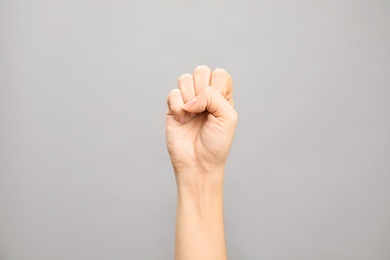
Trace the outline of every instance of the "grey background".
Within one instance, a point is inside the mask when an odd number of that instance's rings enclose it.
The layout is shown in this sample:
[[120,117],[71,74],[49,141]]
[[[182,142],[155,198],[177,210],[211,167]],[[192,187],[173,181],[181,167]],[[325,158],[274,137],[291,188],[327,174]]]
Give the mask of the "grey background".
[[201,64],[226,68],[234,78],[236,107],[239,114],[239,123],[226,171],[225,190],[225,220],[229,259],[390,259],[390,104],[390,1],[192,1],[188,0],[146,1],[44,1],[0,0],[0,260],[103,259],[173,259],[176,187],[165,144],[165,126],[166,96],[171,89],[177,87],[177,77]]

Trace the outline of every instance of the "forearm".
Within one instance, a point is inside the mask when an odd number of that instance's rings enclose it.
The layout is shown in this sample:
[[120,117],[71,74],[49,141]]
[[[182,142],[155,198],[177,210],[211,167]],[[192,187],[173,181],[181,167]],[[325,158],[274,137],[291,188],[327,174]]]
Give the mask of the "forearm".
[[209,260],[222,260],[227,259],[224,234],[223,211],[223,167],[210,173],[193,173],[177,174],[176,176],[178,191],[177,204],[176,233],[175,260]]

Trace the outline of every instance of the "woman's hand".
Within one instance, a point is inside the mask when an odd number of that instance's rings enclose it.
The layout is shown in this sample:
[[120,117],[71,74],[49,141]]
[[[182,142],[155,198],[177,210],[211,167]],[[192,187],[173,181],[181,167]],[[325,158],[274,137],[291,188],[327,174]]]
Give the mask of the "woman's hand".
[[180,77],[178,81],[179,88],[171,91],[168,97],[168,110],[166,118],[166,138],[168,150],[176,176],[187,174],[208,174],[218,169],[223,169],[229,151],[231,146],[237,122],[237,113],[233,107],[232,92],[233,94],[232,80],[231,76],[223,69],[217,69],[212,72],[207,66],[198,66],[194,71],[193,75],[189,74],[185,74]]

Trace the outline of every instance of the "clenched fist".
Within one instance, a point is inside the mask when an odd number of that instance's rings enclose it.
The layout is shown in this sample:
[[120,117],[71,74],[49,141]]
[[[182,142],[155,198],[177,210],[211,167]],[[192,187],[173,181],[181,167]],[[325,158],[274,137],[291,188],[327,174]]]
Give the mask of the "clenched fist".
[[168,111],[166,117],[166,138],[168,150],[176,176],[183,174],[208,174],[216,169],[223,169],[229,151],[231,146],[237,122],[238,116],[233,106],[232,93],[233,95],[232,77],[223,69],[217,69],[213,71],[206,66],[199,66],[194,70],[193,75],[189,74],[185,74],[179,77],[178,84],[179,88],[171,91],[168,97]]

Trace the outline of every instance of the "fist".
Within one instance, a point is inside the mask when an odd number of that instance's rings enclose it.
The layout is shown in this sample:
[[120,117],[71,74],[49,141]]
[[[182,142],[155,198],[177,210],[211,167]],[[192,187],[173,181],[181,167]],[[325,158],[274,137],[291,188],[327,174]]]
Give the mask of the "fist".
[[166,137],[167,147],[175,173],[176,175],[185,174],[206,174],[215,171],[216,168],[220,169],[224,167],[233,139],[238,117],[234,107],[232,96],[233,92],[232,77],[223,69],[217,69],[213,71],[206,66],[198,66],[192,74],[185,74],[179,77],[178,82],[178,88],[173,90],[169,93],[167,102],[168,106],[168,111],[166,117]]

